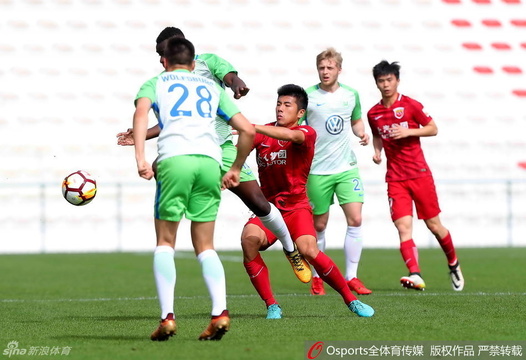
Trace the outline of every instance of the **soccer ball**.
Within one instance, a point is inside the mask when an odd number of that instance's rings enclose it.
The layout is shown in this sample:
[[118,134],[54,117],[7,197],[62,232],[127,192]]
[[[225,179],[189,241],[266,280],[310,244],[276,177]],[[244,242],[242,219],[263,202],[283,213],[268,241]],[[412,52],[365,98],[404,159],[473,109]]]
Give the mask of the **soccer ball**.
[[62,183],[62,193],[65,199],[71,204],[78,206],[85,205],[91,202],[95,196],[97,191],[96,181],[87,171],[79,170],[66,176]]

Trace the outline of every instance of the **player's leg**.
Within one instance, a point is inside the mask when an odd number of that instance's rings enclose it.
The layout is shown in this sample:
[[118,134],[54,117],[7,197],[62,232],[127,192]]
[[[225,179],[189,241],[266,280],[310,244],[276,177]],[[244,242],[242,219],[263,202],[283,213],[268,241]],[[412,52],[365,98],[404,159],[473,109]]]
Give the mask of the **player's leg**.
[[256,180],[242,181],[237,187],[229,189],[238,196],[261,221],[264,226],[268,229],[279,239],[283,246],[284,253],[289,261],[295,274],[299,280],[305,283],[309,282],[312,276],[310,267],[297,250],[293,242],[288,229],[279,210],[265,198]]
[[174,311],[174,293],[176,281],[176,271],[174,259],[174,247],[176,234],[179,222],[174,222],[155,219],[155,226],[157,237],[157,245],[154,251],[153,264],[153,268],[154,276],[161,313],[161,318],[159,326],[150,336],[151,340],[158,341],[164,341],[176,333],[176,327]]
[[[270,204],[263,194],[255,176],[249,166],[245,164],[242,169],[240,176],[240,183],[237,187],[228,189],[242,200],[245,205],[257,216],[261,219],[262,223],[279,239],[286,251],[290,252],[294,251],[294,245],[289,232],[278,209],[274,205]],[[235,160],[237,151],[235,145],[230,141],[222,144],[222,174],[226,173]]]
[[203,156],[194,156],[194,161],[200,165],[200,171],[196,174],[189,200],[186,216],[191,221],[191,237],[195,253],[201,266],[203,278],[207,287],[212,303],[211,320],[208,326],[199,336],[199,340],[220,340],[225,333],[229,330],[230,322],[226,301],[226,284],[224,268],[214,248],[213,235],[221,196],[219,179],[220,175],[219,164],[209,157]]
[[264,302],[267,308],[267,319],[280,319],[282,314],[279,305],[274,297],[270,282],[269,270],[259,252],[263,251],[271,245],[269,238],[273,242],[277,240],[275,236],[269,230],[264,227],[259,218],[253,217],[248,221],[243,230],[241,237],[241,244],[243,252],[243,263],[251,282],[259,295]]
[[413,239],[413,200],[407,180],[398,182],[388,182],[388,195],[391,214],[391,217],[399,235],[400,245],[400,253],[410,275],[401,277],[400,282],[404,287],[419,290],[425,290],[425,283],[421,276],[418,258],[418,250]]
[[[155,226],[157,241],[157,246],[154,252],[153,269],[157,292],[161,310],[161,321],[159,326],[151,335],[151,340],[163,341],[175,334],[176,330],[174,311],[174,292],[176,281],[176,271],[174,259],[174,250],[178,225],[185,211],[191,186],[191,182],[185,175],[193,172],[190,168],[181,176],[174,176],[176,169],[186,165],[183,157],[173,157],[159,162],[157,172],[157,184],[155,208]],[[175,197],[176,201],[169,201]]]
[[313,235],[303,235],[296,239],[296,243],[300,251],[303,255],[316,270],[322,280],[325,282],[341,295],[347,307],[359,316],[364,317],[368,317],[373,316],[374,312],[373,308],[359,301],[350,290],[342,274],[337,266],[331,258],[317,248],[316,240]]
[[339,269],[332,259],[323,252],[318,249],[315,234],[312,217],[312,213],[310,209],[297,209],[286,216],[286,220],[289,228],[301,253],[312,265],[320,276],[322,280],[339,293],[348,307],[359,316],[368,317],[374,315],[374,310],[369,306],[360,302],[350,290],[344,278]]
[[[307,189],[308,197],[313,209],[313,218],[316,235],[317,246],[320,251],[325,251],[326,245],[325,231],[329,220],[329,209],[333,202],[333,198],[335,189],[334,175],[311,175],[308,176]],[[310,291],[311,295],[325,295],[326,293],[324,287],[323,281],[314,267],[313,270],[313,275]]]
[[363,246],[362,223],[362,210],[364,199],[364,190],[358,169],[355,169],[338,174],[338,180],[335,188],[335,192],[346,219],[347,227],[344,243],[344,249],[346,266],[345,271],[345,278],[350,289],[358,294],[363,295],[371,294],[373,292],[365,287],[357,275],[358,267],[361,257]]
[[416,209],[419,219],[423,219],[427,227],[433,234],[439,243],[447,259],[452,287],[455,291],[459,291],[463,290],[464,284],[464,279],[460,268],[455,249],[450,232],[442,223],[439,216],[440,210],[437,193],[433,177],[430,176],[413,181],[413,189]]

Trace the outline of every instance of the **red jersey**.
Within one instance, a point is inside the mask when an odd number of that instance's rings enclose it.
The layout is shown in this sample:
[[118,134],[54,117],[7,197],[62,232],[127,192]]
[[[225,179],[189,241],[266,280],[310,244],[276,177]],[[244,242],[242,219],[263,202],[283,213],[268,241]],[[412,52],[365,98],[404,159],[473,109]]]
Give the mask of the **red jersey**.
[[411,136],[406,138],[396,140],[389,137],[389,129],[395,124],[408,128],[416,128],[427,125],[433,118],[425,113],[422,104],[406,96],[399,94],[398,98],[392,106],[387,108],[383,105],[381,101],[371,108],[367,114],[368,121],[373,135],[381,137],[383,146],[387,160],[387,165],[386,182],[400,181],[433,175],[425,159],[420,142],[420,137]]
[[[267,200],[275,205],[278,209],[287,211],[299,208],[310,207],[309,201],[306,191],[306,185],[314,153],[316,134],[315,130],[309,126],[303,125],[291,128],[291,130],[302,130],[305,134],[305,140],[302,144],[298,144],[288,141],[279,140],[257,133],[254,140],[253,149],[256,149],[256,157],[258,168],[261,189]],[[265,125],[268,126],[275,126],[275,122]]]

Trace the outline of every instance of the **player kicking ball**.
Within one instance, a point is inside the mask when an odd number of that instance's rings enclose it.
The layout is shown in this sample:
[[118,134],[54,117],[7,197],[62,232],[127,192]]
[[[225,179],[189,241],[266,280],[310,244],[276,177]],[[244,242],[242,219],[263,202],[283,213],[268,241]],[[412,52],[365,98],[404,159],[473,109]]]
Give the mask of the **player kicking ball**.
[[[312,211],[306,191],[306,184],[314,154],[316,132],[312,127],[297,125],[307,108],[308,98],[304,89],[296,85],[290,84],[279,87],[276,109],[276,122],[265,125],[255,125],[256,133],[253,146],[256,153],[261,189],[268,201],[275,205],[281,212],[293,239],[300,253],[312,265],[323,280],[341,295],[347,307],[353,312],[362,317],[371,317],[374,313],[374,309],[358,300],[352,293],[339,269],[330,257],[318,249]],[[259,218],[253,216],[245,226],[242,233],[242,245],[245,268],[253,285],[267,307],[267,319],[281,319],[282,310],[275,298],[270,284],[269,271],[259,252],[265,250],[274,244],[278,239],[265,227]]]

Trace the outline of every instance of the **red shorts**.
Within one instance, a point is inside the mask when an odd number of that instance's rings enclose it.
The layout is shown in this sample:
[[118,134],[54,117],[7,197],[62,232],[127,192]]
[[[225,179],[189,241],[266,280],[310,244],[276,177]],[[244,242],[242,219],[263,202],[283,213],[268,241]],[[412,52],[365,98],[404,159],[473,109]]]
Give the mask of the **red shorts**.
[[413,202],[414,202],[418,218],[426,220],[438,216],[441,210],[440,209],[436,190],[433,177],[431,176],[393,182],[388,182],[388,189],[387,189],[392,220],[394,221],[404,216],[413,216]]
[[[293,241],[304,235],[310,235],[316,238],[316,232],[314,226],[312,209],[308,208],[300,208],[289,211],[280,211],[291,235]],[[278,239],[271,231],[264,226],[258,217],[253,217],[245,224],[253,224],[258,226],[264,231],[268,241],[269,246],[275,243]]]

